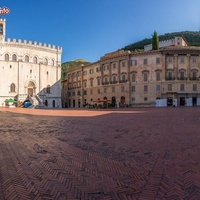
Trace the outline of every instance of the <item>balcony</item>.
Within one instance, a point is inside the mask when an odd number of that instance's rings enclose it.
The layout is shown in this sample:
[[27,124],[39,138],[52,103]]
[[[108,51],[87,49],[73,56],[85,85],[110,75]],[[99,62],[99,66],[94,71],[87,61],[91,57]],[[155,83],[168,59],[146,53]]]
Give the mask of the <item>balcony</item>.
[[187,80],[189,78],[185,77],[178,77],[177,80]]
[[102,82],[102,85],[108,85],[110,83],[108,82]]
[[199,81],[199,78],[197,77],[190,77],[190,80],[193,81]]
[[171,81],[175,80],[175,77],[165,77],[166,82],[167,81]]
[[119,83],[126,83],[128,81],[126,80],[120,80]]
[[117,84],[119,82],[117,81],[111,81],[110,84]]

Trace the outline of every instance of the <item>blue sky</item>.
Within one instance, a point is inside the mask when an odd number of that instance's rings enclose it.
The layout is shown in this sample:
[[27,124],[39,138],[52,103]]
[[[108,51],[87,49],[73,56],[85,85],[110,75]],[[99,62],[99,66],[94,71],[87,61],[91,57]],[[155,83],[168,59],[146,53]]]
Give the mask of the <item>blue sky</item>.
[[95,62],[106,53],[115,51],[127,45],[141,40],[145,38],[150,38],[155,29],[159,35],[166,33],[189,30],[194,31],[200,31],[200,1],[198,0],[146,0],[0,0],[0,7],[10,7],[11,13],[2,17],[7,19],[7,38],[13,38],[25,40],[30,40],[63,47],[62,62],[72,61],[81,58],[91,62]]

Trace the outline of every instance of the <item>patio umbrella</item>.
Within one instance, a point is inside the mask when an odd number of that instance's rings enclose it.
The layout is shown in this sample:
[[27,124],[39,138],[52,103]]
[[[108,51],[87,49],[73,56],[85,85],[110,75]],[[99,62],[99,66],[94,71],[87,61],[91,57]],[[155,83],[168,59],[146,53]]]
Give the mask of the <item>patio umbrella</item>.
[[6,99],[5,102],[10,103],[16,103],[16,100],[15,100],[11,98],[10,99]]

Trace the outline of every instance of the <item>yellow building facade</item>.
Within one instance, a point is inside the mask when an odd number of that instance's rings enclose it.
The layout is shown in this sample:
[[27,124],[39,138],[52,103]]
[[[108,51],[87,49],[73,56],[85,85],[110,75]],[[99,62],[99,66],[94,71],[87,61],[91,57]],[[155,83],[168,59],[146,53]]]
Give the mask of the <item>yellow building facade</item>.
[[158,50],[149,50],[142,52],[132,52],[122,50],[106,54],[98,61],[91,64],[73,69],[67,71],[67,80],[63,82],[63,107],[83,107],[87,105],[94,105],[102,102],[104,105],[111,104],[116,107],[123,107],[127,106],[132,107],[161,106],[172,106],[174,101],[176,106],[191,106],[200,105],[200,83],[199,79],[200,75],[200,47],[192,47],[188,46],[184,39],[180,37],[176,37],[176,43],[170,43],[169,41]]

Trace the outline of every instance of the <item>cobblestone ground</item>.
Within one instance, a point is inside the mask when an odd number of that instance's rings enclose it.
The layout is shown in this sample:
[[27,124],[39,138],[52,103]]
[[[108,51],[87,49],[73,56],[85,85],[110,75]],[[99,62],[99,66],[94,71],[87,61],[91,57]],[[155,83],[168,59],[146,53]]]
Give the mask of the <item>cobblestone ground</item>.
[[180,199],[191,200],[200,200],[200,107],[188,108],[177,108],[120,109],[116,111],[103,110],[99,111],[85,110],[45,110],[23,109],[0,109],[0,200],[27,200],[31,199],[60,200],[132,200],[153,199],[176,200]]

